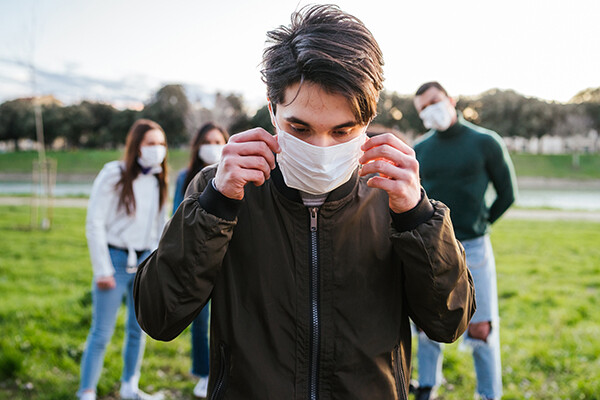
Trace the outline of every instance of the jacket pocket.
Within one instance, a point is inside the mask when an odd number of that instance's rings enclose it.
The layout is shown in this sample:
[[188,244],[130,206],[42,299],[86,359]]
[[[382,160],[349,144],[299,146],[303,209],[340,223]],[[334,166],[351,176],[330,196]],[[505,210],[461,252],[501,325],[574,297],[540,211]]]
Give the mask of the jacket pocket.
[[408,396],[406,388],[406,384],[405,375],[400,358],[399,351],[399,347],[395,346],[393,352],[392,350],[391,358],[393,366],[395,380],[397,393],[397,398],[403,400],[408,400]]
[[229,375],[229,352],[227,346],[223,343],[219,344],[220,358],[220,362],[219,373],[211,395],[209,400],[220,400],[224,398],[225,390],[226,392],[228,373]]

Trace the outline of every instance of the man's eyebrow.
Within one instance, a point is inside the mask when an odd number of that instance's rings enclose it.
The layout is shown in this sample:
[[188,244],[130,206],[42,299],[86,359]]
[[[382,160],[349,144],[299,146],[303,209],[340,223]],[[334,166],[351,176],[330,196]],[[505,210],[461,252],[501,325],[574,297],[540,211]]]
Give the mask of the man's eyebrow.
[[[292,116],[285,118],[286,121],[291,123],[295,123],[309,127],[311,126],[310,124],[296,117]],[[349,121],[344,123],[336,125],[337,126],[332,127],[333,130],[347,128],[355,126],[359,124],[355,121]]]
[[422,104],[422,106],[421,111],[429,106],[438,102],[437,99],[430,99],[430,100]]

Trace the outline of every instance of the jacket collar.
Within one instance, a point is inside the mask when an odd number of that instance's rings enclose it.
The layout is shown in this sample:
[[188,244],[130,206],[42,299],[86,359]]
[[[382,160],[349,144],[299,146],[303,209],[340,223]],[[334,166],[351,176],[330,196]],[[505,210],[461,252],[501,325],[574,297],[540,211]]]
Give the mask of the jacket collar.
[[[271,178],[277,190],[285,197],[292,201],[302,203],[302,199],[298,190],[291,188],[286,185],[278,165],[276,167],[271,173]],[[358,183],[359,176],[358,175],[358,167],[354,172],[350,179],[339,187],[330,192],[326,200],[328,202],[336,201],[344,198],[350,194]]]

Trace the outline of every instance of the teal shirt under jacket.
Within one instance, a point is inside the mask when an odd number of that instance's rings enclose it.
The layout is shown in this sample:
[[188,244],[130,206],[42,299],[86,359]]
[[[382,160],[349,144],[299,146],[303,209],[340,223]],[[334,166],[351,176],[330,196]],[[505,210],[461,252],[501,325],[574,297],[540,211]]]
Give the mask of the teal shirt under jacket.
[[[460,240],[465,240],[479,237],[487,233],[491,224],[495,222],[510,206],[516,199],[516,182],[514,170],[510,157],[502,140],[498,134],[468,122],[459,113],[457,122],[444,132],[432,130],[416,143],[414,147],[420,166],[421,182],[429,197],[444,202],[450,209],[456,237]],[[486,203],[486,193],[491,185],[496,193],[490,204]]]

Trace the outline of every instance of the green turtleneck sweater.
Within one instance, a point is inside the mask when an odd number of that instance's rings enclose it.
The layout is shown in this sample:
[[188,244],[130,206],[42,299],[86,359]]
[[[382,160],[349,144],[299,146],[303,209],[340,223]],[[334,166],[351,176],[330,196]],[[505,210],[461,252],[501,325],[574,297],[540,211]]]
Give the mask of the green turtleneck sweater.
[[[479,237],[487,233],[490,225],[498,219],[514,202],[516,194],[516,180],[511,160],[503,142],[498,134],[465,121],[459,112],[458,121],[444,132],[432,130],[416,143],[414,147],[419,164],[422,184],[429,197],[443,202],[449,207],[456,236],[460,241]],[[486,195],[491,182],[496,194],[491,204],[486,203]]]

